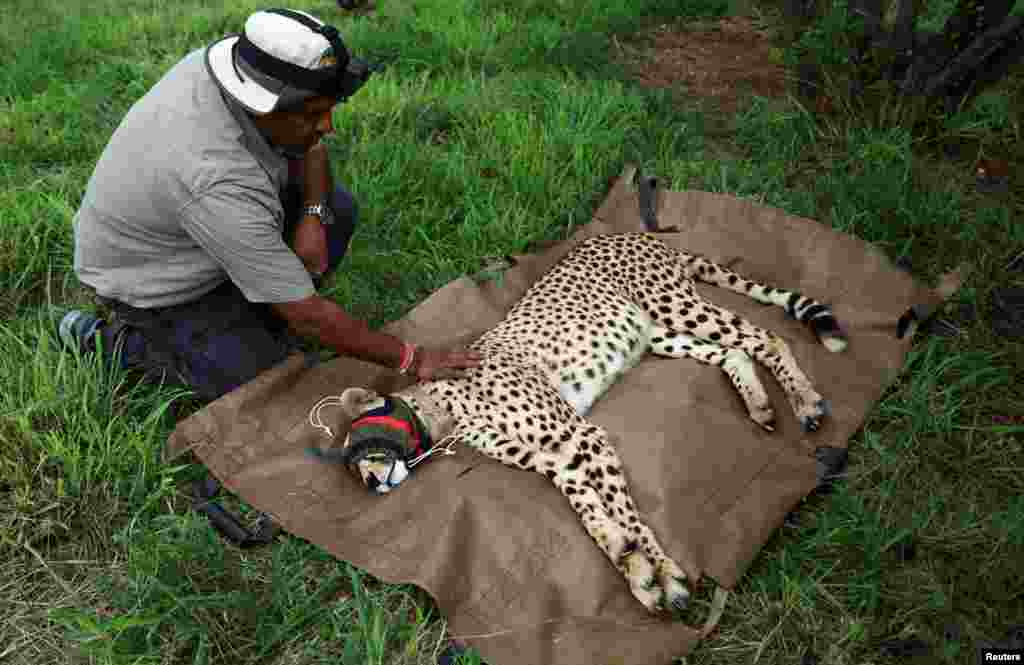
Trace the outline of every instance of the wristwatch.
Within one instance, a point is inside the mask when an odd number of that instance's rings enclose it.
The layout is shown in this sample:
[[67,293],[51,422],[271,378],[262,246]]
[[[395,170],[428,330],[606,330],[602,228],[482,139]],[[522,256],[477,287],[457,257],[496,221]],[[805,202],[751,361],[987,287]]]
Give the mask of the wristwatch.
[[329,207],[323,202],[316,203],[318,204],[304,206],[302,210],[303,217],[311,215],[317,216],[322,224],[326,226],[331,225],[333,221]]

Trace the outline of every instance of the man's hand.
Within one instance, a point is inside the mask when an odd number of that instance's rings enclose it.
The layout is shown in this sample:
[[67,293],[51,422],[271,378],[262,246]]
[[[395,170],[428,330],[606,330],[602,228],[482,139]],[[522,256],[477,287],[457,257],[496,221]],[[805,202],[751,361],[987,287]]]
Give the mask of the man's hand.
[[322,275],[328,269],[328,254],[326,229],[315,216],[306,216],[295,227],[292,243],[293,250],[311,274],[318,276]]
[[436,379],[461,378],[465,375],[465,369],[478,367],[484,356],[478,352],[472,351],[446,351],[426,349],[421,347],[417,349],[416,368],[416,375],[419,380],[423,381]]

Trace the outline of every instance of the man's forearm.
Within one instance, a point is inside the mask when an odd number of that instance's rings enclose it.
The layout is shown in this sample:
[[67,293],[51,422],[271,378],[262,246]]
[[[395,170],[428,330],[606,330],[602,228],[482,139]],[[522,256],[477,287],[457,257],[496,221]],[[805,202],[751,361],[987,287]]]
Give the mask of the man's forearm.
[[[315,215],[304,215],[296,226],[291,242],[293,249],[311,274],[320,274],[328,268],[328,250],[324,231],[320,224],[321,220]],[[299,169],[299,175],[302,179],[303,195],[303,205],[313,205],[325,201],[333,187],[326,147],[322,143],[307,151]]]
[[330,193],[332,189],[332,179],[326,146],[321,142],[309,150],[305,155],[303,167],[303,190],[304,204],[313,205],[324,200]]
[[372,331],[365,322],[352,317],[334,302],[316,295],[316,305],[305,317],[289,319],[289,326],[298,334],[314,338],[343,355],[351,356],[390,367],[398,367],[401,361],[403,346],[403,342],[396,337],[377,331]]

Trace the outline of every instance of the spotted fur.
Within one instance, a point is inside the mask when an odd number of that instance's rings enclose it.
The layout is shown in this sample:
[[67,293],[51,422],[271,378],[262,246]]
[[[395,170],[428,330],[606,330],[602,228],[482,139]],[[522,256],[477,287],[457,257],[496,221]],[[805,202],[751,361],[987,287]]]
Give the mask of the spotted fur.
[[[777,305],[812,328],[826,348],[836,353],[846,347],[846,340],[830,308],[800,294],[753,282],[702,257],[673,249],[651,234],[629,233],[594,237],[581,243],[532,286],[501,322],[469,347],[483,353],[485,362],[462,379],[422,382],[395,394],[419,414],[434,440],[450,436],[505,464],[545,475],[566,496],[588,533],[627,580],[635,597],[651,611],[685,607],[688,596],[685,573],[666,553],[632,501],[624,469],[606,431],[583,418],[600,395],[648,352],[675,358],[689,358],[721,367],[740,393],[751,419],[768,431],[774,428],[774,413],[752,362],[762,363],[780,383],[798,420],[807,431],[816,431],[828,408],[800,368],[783,339],[702,298],[694,288],[694,279],[746,294],[761,303]],[[362,461],[356,470],[368,485],[383,494],[393,487],[379,478],[405,478],[408,474],[399,460],[388,463]],[[356,387],[341,397],[352,418],[384,404],[382,396]]]

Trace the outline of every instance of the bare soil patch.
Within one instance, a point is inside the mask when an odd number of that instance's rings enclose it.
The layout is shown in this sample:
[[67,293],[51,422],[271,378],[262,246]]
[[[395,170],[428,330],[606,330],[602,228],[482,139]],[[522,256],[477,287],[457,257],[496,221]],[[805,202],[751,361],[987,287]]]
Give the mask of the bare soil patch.
[[699,98],[724,112],[735,112],[751,94],[767,97],[784,97],[787,91],[786,86],[787,73],[785,67],[772,61],[770,34],[748,17],[734,16],[688,29],[684,26],[663,25],[643,34],[653,44],[649,49],[631,54],[631,65],[640,84],[645,87],[678,89],[690,96]]

